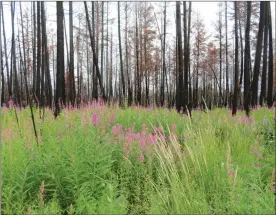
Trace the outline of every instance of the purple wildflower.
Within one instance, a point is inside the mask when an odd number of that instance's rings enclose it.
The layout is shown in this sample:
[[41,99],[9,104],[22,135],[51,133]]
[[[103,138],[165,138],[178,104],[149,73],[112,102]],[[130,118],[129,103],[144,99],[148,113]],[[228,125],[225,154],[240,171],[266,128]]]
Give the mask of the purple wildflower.
[[174,131],[176,130],[176,125],[174,124],[171,125],[171,130]]
[[97,125],[99,123],[99,119],[98,115],[93,113],[92,116],[92,123],[93,125]]
[[144,156],[142,152],[139,157],[139,159],[142,163],[144,160]]
[[113,113],[110,119],[110,123],[112,124],[114,122],[116,115],[114,114]]
[[258,158],[261,159],[263,159],[263,155],[262,154],[258,154]]

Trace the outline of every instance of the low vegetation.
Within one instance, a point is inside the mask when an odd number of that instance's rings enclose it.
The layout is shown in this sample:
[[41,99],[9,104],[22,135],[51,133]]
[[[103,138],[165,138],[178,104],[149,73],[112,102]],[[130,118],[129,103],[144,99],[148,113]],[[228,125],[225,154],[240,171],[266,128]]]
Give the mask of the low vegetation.
[[[39,145],[37,146],[28,109],[17,111],[19,125],[16,122],[14,109],[3,108],[2,131],[2,177],[2,209],[3,214],[158,214],[232,214],[236,213],[259,214],[275,214],[275,125],[274,110],[259,108],[253,112],[250,118],[244,117],[244,113],[238,112],[236,117],[231,117],[231,111],[227,109],[215,109],[206,113],[199,111],[193,111],[192,121],[187,115],[180,117],[175,110],[135,107],[124,109],[93,104],[79,109],[64,109],[56,120],[50,110],[46,109],[44,119],[37,122]],[[39,110],[34,110],[36,119],[39,119]]]

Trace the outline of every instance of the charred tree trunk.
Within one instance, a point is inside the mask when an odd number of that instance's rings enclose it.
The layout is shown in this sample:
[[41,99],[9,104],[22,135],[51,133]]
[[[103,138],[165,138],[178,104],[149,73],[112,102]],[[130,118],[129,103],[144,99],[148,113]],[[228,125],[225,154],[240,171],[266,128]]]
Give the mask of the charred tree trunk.
[[260,66],[262,47],[263,34],[264,26],[264,15],[265,17],[264,8],[265,2],[261,2],[260,5],[260,12],[259,27],[257,39],[256,51],[255,56],[255,60],[253,72],[253,79],[251,87],[251,104],[252,106],[256,106],[257,104],[258,90],[259,74],[260,70]]
[[90,24],[88,11],[87,4],[88,3],[84,2],[86,14],[86,18],[88,25],[89,34],[90,38],[91,46],[93,54],[93,62],[96,68],[96,72],[99,82],[102,93],[102,95],[105,102],[106,100],[106,98],[105,91],[102,84],[102,79],[99,68],[98,63],[98,59],[96,55],[96,52],[94,44],[95,44],[94,37],[93,38]]
[[264,39],[263,55],[262,72],[261,88],[259,104],[262,106],[265,101],[266,97],[266,91],[267,83],[266,79],[267,73],[267,58],[268,34],[268,5],[271,3],[269,2],[264,2]]
[[233,116],[236,115],[237,109],[237,105],[239,85],[239,79],[238,81],[239,75],[239,61],[238,56],[239,58],[238,44],[239,46],[238,37],[238,16],[237,18],[238,9],[237,2],[234,2],[235,10],[235,79],[234,84],[235,84],[234,88],[234,92],[232,110],[232,114]]
[[40,7],[41,2],[37,2],[37,55],[36,57],[37,61],[36,78],[36,97],[37,105],[41,102],[40,91],[40,83],[41,79],[40,75],[41,63],[41,14],[40,16],[41,5]]
[[65,92],[65,77],[64,56],[64,30],[63,21],[64,17],[63,6],[63,2],[58,2],[56,3],[57,11],[57,61],[56,82],[56,86],[55,107],[55,112],[54,114],[56,118],[59,115],[60,111],[60,103],[64,103],[66,101]]
[[178,76],[178,85],[176,94],[178,102],[177,103],[177,110],[180,114],[181,108],[185,109],[184,93],[183,78],[183,65],[182,48],[182,44],[181,25],[180,4],[180,2],[176,2],[176,23],[177,39],[177,43],[178,61],[178,72],[177,70]]
[[250,78],[249,73],[251,57],[250,56],[250,31],[251,13],[251,3],[249,0],[247,3],[247,21],[245,35],[245,43],[244,62],[244,108],[246,112],[246,114],[249,118],[249,96],[250,82]]
[[[268,74],[268,83],[267,100],[267,104],[269,108],[271,108],[273,104],[273,58],[273,52],[272,29],[272,25],[271,10],[270,3],[269,5],[268,15],[268,19],[269,37],[269,57]],[[276,6],[275,9],[276,11]]]
[[75,86],[74,69],[74,47],[73,30],[73,2],[69,2],[69,25],[70,43],[70,62],[69,71],[70,91],[70,100],[72,105],[74,105],[75,101],[76,93]]

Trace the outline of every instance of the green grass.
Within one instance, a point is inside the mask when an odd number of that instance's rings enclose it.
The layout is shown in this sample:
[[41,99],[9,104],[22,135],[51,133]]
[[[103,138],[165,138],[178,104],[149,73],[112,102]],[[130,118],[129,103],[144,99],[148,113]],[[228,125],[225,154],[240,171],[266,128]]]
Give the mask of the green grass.
[[[194,111],[190,120],[187,116],[179,116],[175,110],[131,108],[125,110],[96,106],[95,108],[89,107],[78,110],[64,110],[56,121],[53,117],[51,111],[45,110],[45,121],[39,120],[39,112],[35,111],[39,136],[39,146],[36,145],[29,110],[18,111],[19,125],[18,129],[13,109],[4,109],[2,119],[2,214],[62,214],[65,210],[70,214],[241,214],[275,214],[275,192],[271,188],[275,181],[275,130],[274,111],[263,108],[252,112],[251,121],[247,122],[244,113],[239,112],[235,118],[228,109],[216,109],[207,113]],[[147,136],[154,131],[153,127],[163,128],[166,138],[157,137],[157,144],[149,143],[143,148],[138,137],[135,141],[133,135],[144,130]],[[119,134],[112,133],[112,126],[122,124],[123,131]],[[99,122],[96,126],[92,124],[92,113],[99,115]],[[109,122],[112,114],[116,115],[114,122]],[[176,129],[171,127],[175,123]],[[130,135],[132,140],[128,141]]]

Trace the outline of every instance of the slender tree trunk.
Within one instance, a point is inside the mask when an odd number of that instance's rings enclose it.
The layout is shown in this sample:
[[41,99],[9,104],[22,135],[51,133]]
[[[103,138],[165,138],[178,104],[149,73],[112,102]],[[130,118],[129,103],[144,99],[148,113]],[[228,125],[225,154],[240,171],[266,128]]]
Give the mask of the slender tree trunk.
[[177,43],[178,61],[178,72],[177,70],[178,75],[178,79],[177,98],[178,98],[177,111],[180,113],[182,107],[185,112],[184,108],[185,109],[186,108],[185,105],[183,79],[183,65],[182,48],[182,44],[181,27],[181,23],[180,6],[180,2],[176,2],[176,23],[177,39]]
[[65,17],[63,18],[64,30],[65,41],[66,49],[66,56],[67,54],[66,59],[67,59],[66,66],[66,71],[68,71],[69,65],[70,64],[69,61],[69,55],[70,57],[69,53],[68,42],[67,35],[66,24]]
[[[268,19],[269,37],[269,58],[268,75],[268,83],[267,100],[267,104],[269,108],[271,108],[273,104],[273,58],[273,51],[272,30],[272,26],[271,9],[270,4],[267,6],[269,7],[268,14]],[[275,10],[276,12],[276,8],[275,6]],[[276,35],[276,32],[275,33]],[[276,37],[275,38],[276,40]],[[275,43],[276,45],[276,42]]]
[[[118,30],[119,48],[120,62],[120,66],[121,76],[120,81],[121,79],[123,93],[123,97],[125,97],[126,93],[125,89],[125,85],[124,74],[123,65],[122,52],[121,37],[120,20],[120,2],[118,2]],[[120,103],[121,105],[124,103],[122,103],[124,99],[120,97]]]
[[56,87],[55,108],[55,112],[54,114],[56,118],[59,115],[60,111],[60,103],[65,103],[66,99],[65,92],[65,77],[64,56],[64,30],[63,21],[64,17],[63,6],[63,2],[58,2],[56,3],[57,11],[57,64],[56,79],[56,83],[57,87]]
[[[219,10],[219,47],[220,45],[219,50],[219,65],[220,69],[219,74],[220,74],[219,81],[219,86],[221,90],[222,88],[222,24],[221,9],[219,8],[220,12]],[[222,93],[220,90],[219,103],[219,107],[221,107],[222,103]]]
[[[239,26],[240,40],[241,54],[240,52],[241,65],[240,70],[241,74],[240,72],[239,88],[238,94],[240,95],[241,93],[241,89],[243,77],[244,65],[244,58],[243,60],[244,55],[243,44],[242,34],[240,16],[238,19],[239,24],[238,24]],[[242,97],[243,96],[240,96],[240,100]]]
[[166,11],[167,9],[166,2],[164,2],[164,24],[163,41],[163,50],[162,50],[163,55],[162,59],[163,57],[162,75],[161,82],[160,99],[160,104],[162,108],[164,106],[165,98],[165,85],[166,69],[166,60],[165,56],[166,50],[166,23],[167,21],[166,16],[167,12]]
[[46,33],[44,31],[43,25],[44,22],[43,17],[44,13],[43,12],[43,6],[44,2],[41,2],[40,7],[41,5],[41,17],[42,29],[41,27],[42,36],[41,45],[42,49],[41,62],[41,84],[40,95],[41,97],[40,108],[44,107],[45,97],[45,51],[46,53],[45,46],[45,37],[44,37]]
[[[92,99],[97,100],[98,100],[98,84],[96,72],[96,68],[94,62],[94,57],[93,59],[93,75],[92,73],[93,80],[92,78],[93,82]],[[96,46],[95,41],[95,4],[96,3],[92,2],[92,22],[93,34],[94,42],[93,41],[94,48]],[[96,52],[95,50],[95,54],[96,56]]]
[[249,0],[247,3],[247,21],[245,35],[245,43],[244,62],[244,108],[246,112],[246,114],[249,118],[249,95],[250,83],[249,70],[251,58],[250,55],[250,31],[251,13],[251,3]]
[[12,90],[11,81],[13,80],[11,80],[9,72],[10,72],[9,67],[8,61],[7,48],[6,37],[5,28],[4,13],[3,6],[2,2],[0,2],[1,6],[1,10],[2,14],[1,13],[2,18],[3,38],[5,55],[5,59],[7,78],[7,82],[9,98],[10,100],[12,97]]
[[[74,67],[74,47],[73,30],[73,2],[70,1],[69,4],[69,25],[70,49],[70,64],[69,69],[70,89],[70,100],[72,105],[74,105],[75,101],[76,94],[75,85]],[[89,77],[88,75],[88,79],[89,81]],[[89,92],[89,87],[88,90]],[[89,82],[88,83],[89,85]]]
[[261,2],[260,5],[260,10],[259,29],[257,39],[256,51],[255,54],[255,60],[253,72],[253,80],[251,86],[251,104],[252,106],[256,106],[257,104],[258,90],[259,74],[260,70],[260,66],[262,47],[263,34],[264,26],[264,15],[265,17],[264,8],[265,2]]
[[136,74],[137,78],[137,101],[138,105],[141,105],[141,79],[139,59],[139,45],[138,28],[138,11],[136,7],[136,12],[135,27],[136,25],[135,34],[136,34],[135,37],[135,43],[136,49],[135,47],[136,53],[136,70],[137,76]]
[[266,78],[267,74],[267,55],[268,37],[268,4],[269,6],[270,2],[264,2],[265,5],[264,6],[264,43],[263,56],[262,73],[261,88],[259,104],[262,106],[265,101],[266,97],[266,92],[267,82]]
[[225,3],[225,39],[226,37],[225,42],[225,51],[226,63],[225,67],[226,66],[226,94],[225,103],[225,107],[227,106],[229,102],[228,103],[229,91],[229,72],[228,67],[229,69],[228,64],[228,34],[227,30],[228,31],[227,14],[227,0]]
[[126,72],[128,84],[128,106],[131,106],[132,104],[132,92],[130,80],[129,64],[129,60],[128,43],[128,33],[127,35],[128,30],[127,26],[128,20],[128,16],[127,11],[128,7],[127,6],[127,1],[125,4],[125,12],[126,16],[125,21],[125,47],[126,55],[125,53],[126,59]]
[[104,33],[104,2],[102,2],[101,7],[101,14],[102,12],[101,16],[102,14],[101,19],[102,23],[101,24],[101,75],[103,78],[103,55],[104,51],[103,53],[104,49],[103,43]]
[[234,2],[235,10],[235,83],[233,100],[232,113],[233,116],[236,115],[237,109],[237,104],[239,84],[238,80],[239,74],[239,58],[238,60],[239,53],[238,49],[239,45],[238,38],[238,16],[237,18],[238,9],[237,2]]
[[106,100],[105,91],[102,84],[102,79],[99,68],[98,63],[98,59],[96,55],[96,52],[94,44],[95,44],[94,37],[93,38],[90,24],[88,10],[86,1],[85,3],[84,1],[86,14],[86,19],[88,24],[88,28],[90,37],[91,44],[93,55],[93,62],[96,68],[96,72],[99,82],[102,93],[102,95],[105,102]]
[[[13,70],[14,74],[14,86],[13,84],[14,90],[13,88],[14,94],[13,93],[14,99],[14,103],[20,106],[21,108],[21,100],[19,90],[20,89],[19,86],[17,74],[16,61],[16,52],[15,35],[14,23],[15,11],[15,2],[11,2],[11,8],[12,26],[12,54],[11,54]],[[11,79],[12,81],[12,77],[11,75]]]
[[40,72],[41,68],[41,16],[40,14],[41,8],[40,6],[41,2],[37,2],[37,58],[36,56],[37,60],[36,79],[36,95],[37,105],[41,102],[40,91],[40,83],[41,79],[40,75],[41,71]]
[[183,10],[184,8],[183,14],[184,12],[184,21],[183,19],[184,27],[184,108],[184,112],[187,113],[189,112],[190,116],[191,114],[191,109],[190,104],[188,104],[189,99],[188,84],[189,66],[189,58],[188,37],[187,20],[187,16],[186,1],[183,2],[184,7]]
[[113,49],[113,38],[112,34],[113,35],[111,31],[111,43],[110,47],[111,45],[110,50],[110,64],[109,79],[109,96],[111,100],[113,96],[113,82],[112,84],[113,80],[112,82],[113,74],[113,55],[112,57]]
[[109,96],[109,94],[108,96],[109,92],[109,87],[111,87],[108,83],[109,77],[108,72],[109,74],[109,53],[108,55],[109,47],[109,37],[108,26],[109,28],[108,23],[108,2],[106,2],[107,13],[106,18],[106,24],[107,22],[106,26],[107,24],[106,31],[107,31],[106,34],[106,39],[107,37],[106,42],[106,68],[105,66],[106,70],[106,86],[107,100]]
[[192,7],[192,3],[190,0],[189,4],[189,8],[188,21],[188,34],[187,43],[188,43],[187,47],[188,51],[187,50],[188,54],[187,53],[188,57],[188,63],[189,79],[189,105],[190,115],[191,113],[193,104],[191,103],[193,103],[192,90],[192,85],[191,81],[192,82],[190,62],[190,40],[191,24],[191,13]]
[[[2,44],[2,35],[1,31],[2,27],[1,23],[2,9],[2,2],[0,2],[0,48],[1,46],[0,53],[0,70],[1,70],[0,74],[2,83],[1,84],[1,100],[0,98],[1,103],[0,106],[1,104],[1,108],[4,102],[4,78],[3,65],[3,61]],[[1,136],[0,139],[0,152],[3,152],[1,151],[2,149],[1,140]],[[2,165],[1,163],[2,159],[0,154],[0,156],[0,165]],[[0,115],[0,120],[2,120],[1,117],[1,112]],[[0,191],[2,187],[0,183]],[[1,194],[0,196],[0,203],[1,201]],[[0,212],[1,210],[1,204],[0,206]],[[0,172],[0,176],[1,178],[1,174]]]
[[33,95],[35,95],[36,89],[36,7],[35,9],[36,2],[32,2],[33,6],[33,63],[32,67],[33,71],[33,87],[32,92],[33,90]]

